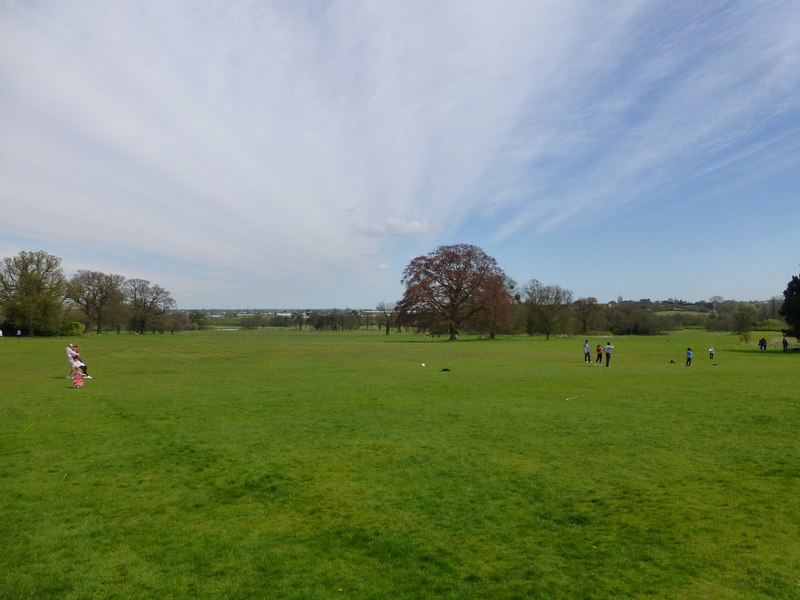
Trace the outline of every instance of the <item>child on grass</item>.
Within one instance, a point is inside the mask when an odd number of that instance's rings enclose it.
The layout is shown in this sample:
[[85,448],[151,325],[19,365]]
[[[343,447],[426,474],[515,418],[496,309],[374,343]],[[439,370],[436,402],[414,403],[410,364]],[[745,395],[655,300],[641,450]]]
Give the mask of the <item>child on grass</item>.
[[72,373],[73,381],[73,388],[79,388],[83,387],[84,383],[83,379],[84,377],[84,373],[78,365],[73,368],[73,375]]

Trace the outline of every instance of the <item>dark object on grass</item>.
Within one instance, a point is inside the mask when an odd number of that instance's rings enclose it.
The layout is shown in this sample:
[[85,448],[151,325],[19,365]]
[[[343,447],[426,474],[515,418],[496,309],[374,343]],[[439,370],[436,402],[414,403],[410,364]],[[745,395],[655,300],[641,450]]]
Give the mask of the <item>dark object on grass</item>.
[[449,372],[451,370],[448,368],[444,368],[442,369],[441,370],[441,371],[445,371]]

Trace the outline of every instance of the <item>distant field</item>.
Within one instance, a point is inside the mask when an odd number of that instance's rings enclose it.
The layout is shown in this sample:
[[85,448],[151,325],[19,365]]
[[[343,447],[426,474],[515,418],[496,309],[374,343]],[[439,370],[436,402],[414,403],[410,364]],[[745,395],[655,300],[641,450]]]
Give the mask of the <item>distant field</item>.
[[[733,599],[800,598],[800,354],[740,344],[736,336],[688,330],[663,336],[611,338],[616,348],[610,368],[584,365],[581,338],[514,338],[450,342],[411,335],[263,330],[188,332],[172,335],[124,335],[0,340],[0,357],[7,369],[0,385],[0,536],[0,598],[148,598],[567,599],[584,598]],[[81,390],[71,390],[64,351],[67,341],[78,341],[94,379]],[[685,348],[695,348],[694,366],[684,367]],[[608,338],[590,338],[592,348]]]

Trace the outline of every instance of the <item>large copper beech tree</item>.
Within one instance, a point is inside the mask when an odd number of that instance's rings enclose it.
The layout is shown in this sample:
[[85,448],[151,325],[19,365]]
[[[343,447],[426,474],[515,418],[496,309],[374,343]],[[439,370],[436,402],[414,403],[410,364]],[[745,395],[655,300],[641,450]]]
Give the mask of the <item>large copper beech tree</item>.
[[397,305],[397,326],[408,325],[433,333],[448,333],[451,340],[455,340],[461,330],[479,331],[493,338],[497,333],[509,330],[511,326],[512,300],[507,284],[509,280],[497,265],[496,260],[474,245],[459,244],[441,246],[431,253],[413,259],[405,269],[401,281],[406,288],[402,299]]

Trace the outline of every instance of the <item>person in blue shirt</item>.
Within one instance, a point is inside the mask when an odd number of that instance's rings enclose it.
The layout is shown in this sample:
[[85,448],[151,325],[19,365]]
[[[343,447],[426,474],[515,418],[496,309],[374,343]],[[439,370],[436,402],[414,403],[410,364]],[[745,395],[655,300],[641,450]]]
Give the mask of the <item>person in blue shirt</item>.
[[603,349],[606,359],[606,367],[609,367],[609,365],[611,357],[611,353],[614,348],[610,341],[609,341]]
[[686,351],[686,367],[691,366],[693,357],[693,352],[691,347],[688,347]]

